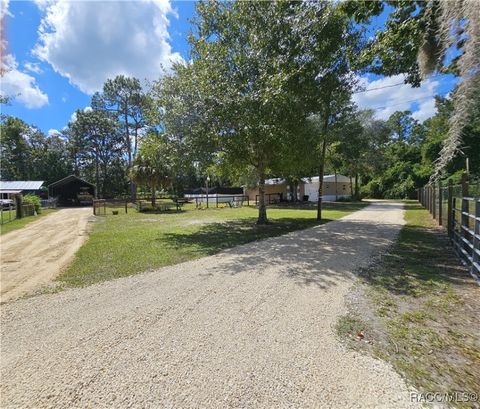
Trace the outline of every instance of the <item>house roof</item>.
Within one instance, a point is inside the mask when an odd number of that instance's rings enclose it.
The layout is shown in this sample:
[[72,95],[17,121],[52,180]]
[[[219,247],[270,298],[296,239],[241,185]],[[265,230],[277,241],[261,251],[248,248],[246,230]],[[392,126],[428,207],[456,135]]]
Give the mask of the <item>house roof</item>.
[[41,181],[0,181],[0,190],[17,190],[21,191],[26,190],[39,190],[43,184],[45,182]]
[[[337,183],[350,183],[350,178],[344,175],[339,174],[338,173],[336,177],[337,179]],[[306,184],[307,183],[318,183],[319,181],[319,177],[317,176],[313,176],[315,177],[311,177],[303,178]],[[336,175],[333,174],[329,175],[324,175],[323,181],[326,182],[334,183],[335,181],[335,176]]]
[[16,194],[21,192],[21,190],[14,190],[4,189],[0,189],[0,193],[11,194]]
[[50,184],[48,187],[56,187],[61,186],[65,184],[67,184],[73,181],[77,180],[83,183],[92,187],[95,187],[95,185],[80,178],[74,175],[70,175],[66,177]]

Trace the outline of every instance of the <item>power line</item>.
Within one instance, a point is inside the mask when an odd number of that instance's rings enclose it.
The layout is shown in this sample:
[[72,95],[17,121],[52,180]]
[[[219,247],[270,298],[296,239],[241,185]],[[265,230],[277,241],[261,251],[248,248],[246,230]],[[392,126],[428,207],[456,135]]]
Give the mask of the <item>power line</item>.
[[[400,82],[400,83],[393,84],[379,87],[371,88],[365,90],[353,92],[352,94],[355,94],[367,92],[389,88],[398,86],[403,85],[409,85],[409,84],[404,82]],[[428,79],[430,79],[443,75],[442,73],[438,73],[428,77]]]
[[365,108],[367,109],[371,109],[375,110],[380,109],[384,109],[396,106],[401,105],[408,103],[416,102],[425,99],[432,98],[436,95],[430,95],[432,96],[428,96],[416,99],[410,100],[405,101],[390,105],[377,107],[369,108]]
[[403,82],[395,84],[380,87],[372,88],[360,91],[353,92],[353,94],[363,93],[366,92],[378,90],[393,87],[403,85],[408,85]]

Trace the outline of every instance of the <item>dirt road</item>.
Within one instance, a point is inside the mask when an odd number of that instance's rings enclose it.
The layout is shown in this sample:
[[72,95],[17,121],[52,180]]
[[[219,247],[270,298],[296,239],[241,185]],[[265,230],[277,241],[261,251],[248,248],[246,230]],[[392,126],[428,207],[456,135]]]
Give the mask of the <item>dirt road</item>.
[[2,305],[1,399],[0,407],[179,408],[411,408],[409,393],[403,381],[386,363],[345,349],[335,336],[334,327],[338,317],[346,312],[344,297],[354,281],[352,269],[367,265],[372,256],[386,249],[398,232],[403,222],[403,211],[400,204],[379,203],[326,225],[234,248],[216,255],[138,275],[56,294],[43,295]]
[[0,285],[0,298],[2,302],[14,299],[37,290],[57,276],[63,267],[70,262],[74,254],[83,243],[87,236],[88,219],[92,213],[92,208],[71,208],[58,211],[29,224],[23,228],[0,236],[0,262],[1,266]]

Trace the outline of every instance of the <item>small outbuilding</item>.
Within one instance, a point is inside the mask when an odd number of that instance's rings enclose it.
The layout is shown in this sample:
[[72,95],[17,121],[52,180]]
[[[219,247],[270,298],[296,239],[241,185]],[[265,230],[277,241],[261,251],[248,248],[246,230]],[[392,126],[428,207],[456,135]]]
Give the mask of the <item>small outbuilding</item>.
[[[334,201],[340,199],[346,199],[351,197],[352,188],[350,178],[340,174],[336,175],[333,174],[329,175],[324,175],[323,182],[323,191],[322,200],[329,201]],[[310,201],[316,202],[318,200],[319,176],[304,178],[305,184],[305,195],[308,195]]]
[[72,206],[91,205],[95,196],[95,185],[80,178],[74,175],[71,175],[53,183],[48,186],[49,198],[57,198],[59,206]]
[[[265,200],[267,204],[277,203],[287,201],[291,201],[294,197],[297,200],[303,200],[304,192],[304,181],[302,180],[292,185],[282,178],[265,179]],[[245,188],[245,193],[249,198],[249,200],[258,203],[259,197],[259,190],[257,186],[253,188]]]

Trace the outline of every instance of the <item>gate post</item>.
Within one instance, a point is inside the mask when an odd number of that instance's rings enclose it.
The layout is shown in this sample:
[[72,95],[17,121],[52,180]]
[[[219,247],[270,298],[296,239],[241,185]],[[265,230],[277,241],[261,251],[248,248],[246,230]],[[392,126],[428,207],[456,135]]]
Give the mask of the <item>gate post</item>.
[[432,216],[435,221],[436,219],[436,188],[435,184],[433,184],[432,189]]
[[23,202],[23,198],[22,194],[16,194],[15,197],[16,214],[16,218],[20,219],[24,216],[23,205],[22,207]]
[[447,227],[448,235],[451,239],[453,236],[453,211],[452,207],[453,193],[453,184],[451,178],[448,182],[448,186],[447,205]]
[[469,187],[468,176],[465,172],[464,174],[463,172],[461,180],[462,192],[462,196],[465,197],[469,197]]
[[[468,240],[466,231],[464,227],[468,229],[469,227],[469,215],[468,217],[469,209],[469,201],[464,197],[462,197],[461,202],[461,222],[460,235],[460,239],[466,239]],[[459,243],[461,244],[461,249],[465,249],[466,244],[463,240]],[[461,256],[464,257],[463,253]]]
[[478,267],[480,264],[480,256],[478,252],[480,251],[480,197],[475,197],[475,216],[473,242],[472,261],[471,272],[475,274],[480,277],[480,268]]
[[444,225],[443,224],[442,217],[442,199],[443,199],[441,183],[442,182],[438,181],[438,221],[440,226]]

